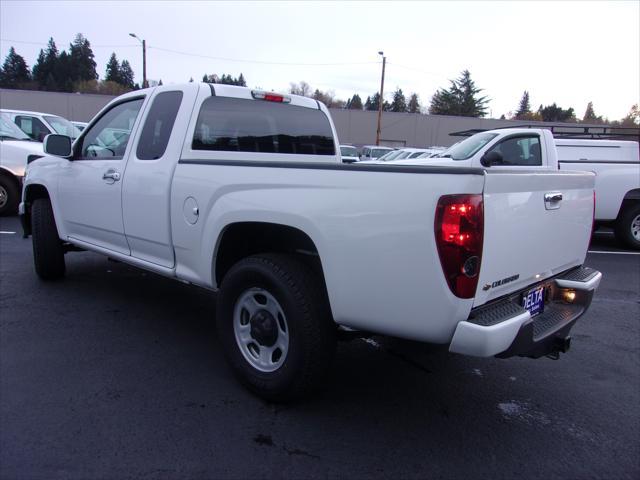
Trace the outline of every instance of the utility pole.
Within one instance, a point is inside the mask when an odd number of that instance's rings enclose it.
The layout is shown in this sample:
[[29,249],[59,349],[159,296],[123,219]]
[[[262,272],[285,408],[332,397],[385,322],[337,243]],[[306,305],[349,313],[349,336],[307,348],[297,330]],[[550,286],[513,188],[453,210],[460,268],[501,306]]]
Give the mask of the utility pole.
[[377,123],[376,142],[377,147],[380,141],[381,131],[381,119],[383,107],[384,80],[385,74],[386,58],[382,50],[377,53],[382,56],[383,60],[382,65],[381,86],[380,88],[379,105]]
[[148,87],[146,71],[146,42],[143,38],[142,42],[143,54],[143,88],[147,88]]
[[147,78],[146,73],[146,42],[144,39],[140,39],[135,33],[129,33],[129,37],[130,36],[137,39],[141,42],[142,46],[143,54],[143,77],[142,88],[147,88],[148,86]]

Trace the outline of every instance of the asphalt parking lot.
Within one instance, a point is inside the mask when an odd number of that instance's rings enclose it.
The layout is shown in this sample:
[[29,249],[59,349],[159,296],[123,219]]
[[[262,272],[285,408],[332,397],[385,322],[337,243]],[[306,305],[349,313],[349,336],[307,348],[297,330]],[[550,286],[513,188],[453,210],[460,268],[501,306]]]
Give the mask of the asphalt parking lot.
[[608,232],[597,233],[586,264],[605,273],[590,310],[574,328],[572,350],[560,359],[479,359],[448,354],[445,349],[381,338],[340,343],[329,384],[320,396],[298,405],[274,406],[252,396],[237,384],[224,363],[213,326],[215,298],[211,293],[137,270],[91,253],[67,254],[67,276],[62,282],[41,283],[33,272],[30,241],[21,238],[17,217],[0,219],[0,478],[6,479],[328,478],[564,478],[638,479],[640,470],[640,255],[623,253]]

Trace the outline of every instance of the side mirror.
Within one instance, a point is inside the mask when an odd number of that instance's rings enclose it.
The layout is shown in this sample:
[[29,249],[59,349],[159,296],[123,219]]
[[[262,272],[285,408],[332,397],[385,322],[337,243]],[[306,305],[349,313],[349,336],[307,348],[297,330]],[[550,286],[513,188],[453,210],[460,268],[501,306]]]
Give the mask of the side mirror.
[[72,139],[66,135],[54,134],[50,134],[45,137],[43,144],[43,149],[46,154],[67,158],[72,155]]
[[496,164],[503,164],[503,157],[501,153],[497,151],[493,150],[484,154],[480,160],[481,165],[485,167],[490,167]]

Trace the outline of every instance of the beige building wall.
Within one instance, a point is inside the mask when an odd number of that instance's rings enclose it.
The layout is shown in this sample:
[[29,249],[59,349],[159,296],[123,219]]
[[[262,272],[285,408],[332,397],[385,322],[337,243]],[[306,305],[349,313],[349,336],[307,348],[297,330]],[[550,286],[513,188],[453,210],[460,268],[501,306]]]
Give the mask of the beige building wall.
[[[432,115],[384,112],[382,116],[382,128],[381,143],[386,146],[403,147],[449,146],[460,140],[460,137],[452,137],[448,133],[470,129],[488,129],[506,126],[516,126],[524,122],[516,121]],[[37,111],[59,115],[71,120],[88,122],[101,108],[115,97],[107,95],[87,94],[0,89],[0,108]],[[334,121],[340,142],[344,144],[361,145],[374,144],[377,124],[377,112],[335,109],[331,109],[331,114]],[[543,124],[542,122],[527,122]]]

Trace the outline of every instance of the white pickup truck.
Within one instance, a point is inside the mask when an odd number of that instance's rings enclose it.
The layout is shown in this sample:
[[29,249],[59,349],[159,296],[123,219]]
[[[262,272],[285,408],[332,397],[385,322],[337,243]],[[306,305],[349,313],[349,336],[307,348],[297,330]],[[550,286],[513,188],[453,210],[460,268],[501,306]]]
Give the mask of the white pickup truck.
[[65,275],[65,252],[90,250],[143,269],[218,292],[216,316],[220,340],[231,367],[245,385],[266,399],[279,400],[294,398],[312,390],[326,372],[341,331],[376,333],[448,345],[451,352],[480,356],[555,356],[569,347],[569,330],[587,309],[602,274],[583,265],[592,227],[594,174],[581,172],[486,171],[482,169],[342,164],[333,123],[325,106],[311,99],[229,86],[191,83],[185,86],[165,86],[133,92],[115,99],[98,114],[73,144],[67,136],[49,135],[44,142],[46,155],[29,164],[20,209],[25,235],[32,235],[36,273],[45,281]]
[[555,138],[550,129],[530,128],[502,128],[478,133],[451,147],[435,157],[394,162],[395,164],[416,165],[432,165],[502,169],[553,170],[577,170],[594,172],[596,176],[595,186],[596,196],[595,218],[596,226],[613,226],[617,240],[631,248],[640,249],[640,170],[639,143],[635,141],[570,138]]

